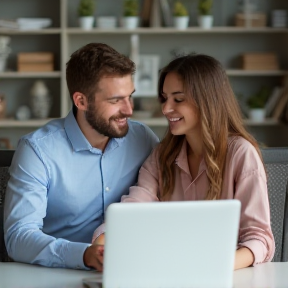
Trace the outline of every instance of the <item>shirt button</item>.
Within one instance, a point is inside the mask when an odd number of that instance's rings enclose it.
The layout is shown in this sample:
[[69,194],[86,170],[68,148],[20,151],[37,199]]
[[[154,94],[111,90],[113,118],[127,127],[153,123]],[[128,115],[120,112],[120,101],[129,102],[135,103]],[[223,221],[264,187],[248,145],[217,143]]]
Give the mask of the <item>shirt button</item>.
[[109,192],[111,190],[109,189],[111,188],[107,187],[105,188],[106,192]]

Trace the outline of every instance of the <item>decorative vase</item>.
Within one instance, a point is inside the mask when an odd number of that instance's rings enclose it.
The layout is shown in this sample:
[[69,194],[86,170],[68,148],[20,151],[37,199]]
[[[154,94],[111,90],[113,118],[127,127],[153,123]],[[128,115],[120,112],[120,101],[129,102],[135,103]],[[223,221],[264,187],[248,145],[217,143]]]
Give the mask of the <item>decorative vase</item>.
[[31,96],[30,100],[31,110],[32,114],[34,118],[43,119],[47,118],[49,114],[52,103],[48,88],[47,87],[43,81],[39,80],[33,84],[33,85],[30,92]]
[[80,28],[84,29],[85,30],[89,30],[93,28],[94,22],[94,16],[82,16],[84,17],[79,17],[79,24]]
[[198,23],[199,27],[203,28],[204,29],[211,29],[211,28],[213,25],[213,16],[211,15],[201,15],[199,16],[198,17]]
[[116,27],[117,25],[117,18],[114,16],[100,16],[96,18],[96,24],[97,28],[108,29],[112,29]]
[[11,52],[11,48],[8,46],[10,42],[11,38],[8,36],[0,36],[0,72],[4,72],[6,69],[7,61],[8,57]]
[[174,27],[177,29],[186,29],[188,27],[189,21],[189,16],[183,16],[179,17],[175,17],[173,18],[174,22]]

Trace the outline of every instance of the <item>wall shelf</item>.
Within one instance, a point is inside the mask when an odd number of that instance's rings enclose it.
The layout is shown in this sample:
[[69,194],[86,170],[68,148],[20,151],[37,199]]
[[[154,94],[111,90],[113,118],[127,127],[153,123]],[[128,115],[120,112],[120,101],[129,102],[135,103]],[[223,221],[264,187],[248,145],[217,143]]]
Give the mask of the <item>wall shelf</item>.
[[99,28],[94,28],[90,30],[84,30],[77,27],[67,28],[66,29],[67,34],[141,34],[187,34],[222,34],[220,33],[229,34],[239,33],[244,34],[252,34],[256,33],[271,34],[279,33],[284,34],[288,34],[288,29],[284,28],[272,28],[268,27],[260,28],[249,28],[222,26],[224,27],[214,27],[210,29],[204,29],[197,27],[189,27],[185,30],[181,30],[170,27],[159,27],[161,28],[154,27],[131,29],[127,29],[119,27],[109,29]]
[[3,78],[60,78],[61,76],[61,71],[43,72],[20,72],[12,71],[10,72],[0,72],[0,79]]

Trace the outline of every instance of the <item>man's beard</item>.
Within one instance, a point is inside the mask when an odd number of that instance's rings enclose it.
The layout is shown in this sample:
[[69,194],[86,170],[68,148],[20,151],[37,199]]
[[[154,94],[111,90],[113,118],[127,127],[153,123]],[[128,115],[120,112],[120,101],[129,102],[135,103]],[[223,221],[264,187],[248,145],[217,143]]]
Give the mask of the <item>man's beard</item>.
[[119,128],[119,126],[118,125],[118,129],[113,127],[114,126],[110,123],[116,119],[123,118],[127,118],[131,115],[125,115],[121,113],[114,115],[109,118],[108,122],[108,124],[104,118],[98,115],[99,114],[94,104],[89,103],[88,108],[85,114],[87,122],[89,123],[91,127],[99,133],[107,137],[112,138],[119,138],[123,137],[127,134],[129,129],[128,122],[127,123],[124,127]]

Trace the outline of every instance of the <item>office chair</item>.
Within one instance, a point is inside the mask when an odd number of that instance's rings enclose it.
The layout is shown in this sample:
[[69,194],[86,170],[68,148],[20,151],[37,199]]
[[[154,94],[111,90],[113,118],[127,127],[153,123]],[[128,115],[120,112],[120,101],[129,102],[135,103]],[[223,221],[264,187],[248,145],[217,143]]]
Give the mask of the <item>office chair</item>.
[[270,205],[271,224],[273,235],[274,235],[276,248],[274,257],[272,261],[275,262],[279,262],[288,261],[288,189],[288,147],[286,148],[262,148],[261,150],[265,166],[267,173],[268,189],[268,193]]
[[9,179],[9,172],[8,170],[12,160],[14,154],[14,150],[0,150],[0,262],[5,262],[9,261],[9,258],[6,249],[4,240],[3,219],[3,206],[5,198],[5,193],[7,185],[7,183]]

